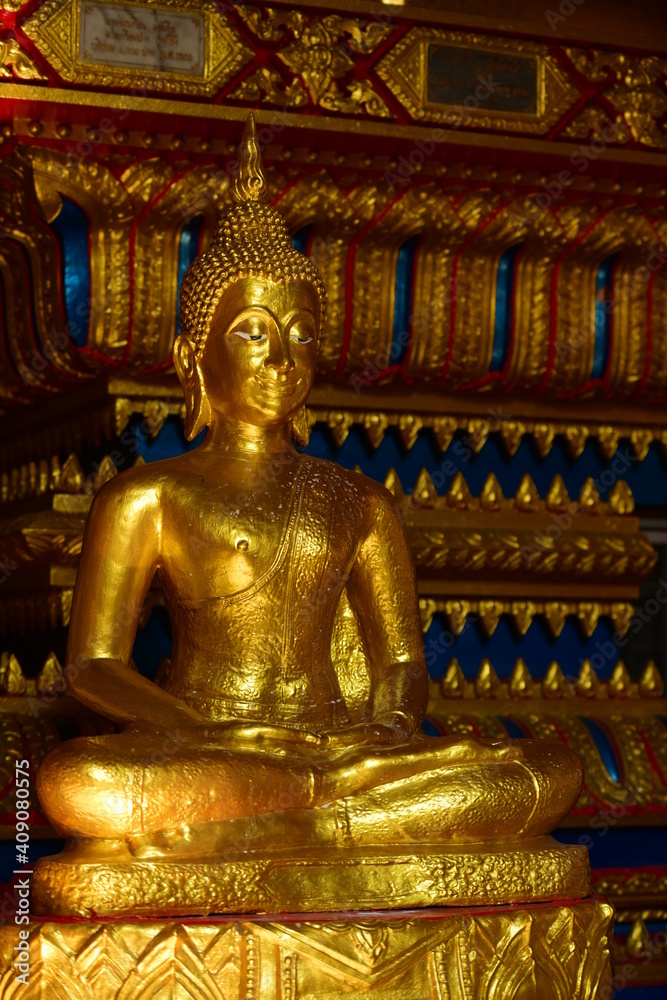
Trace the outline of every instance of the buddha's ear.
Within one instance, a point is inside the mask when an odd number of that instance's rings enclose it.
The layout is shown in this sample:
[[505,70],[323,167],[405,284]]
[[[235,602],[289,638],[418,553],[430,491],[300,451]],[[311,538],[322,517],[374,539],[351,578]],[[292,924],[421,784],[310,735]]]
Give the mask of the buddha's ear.
[[305,447],[309,444],[311,424],[309,423],[305,404],[295,415],[292,419],[291,424],[291,433],[293,438],[301,445]]
[[183,335],[179,335],[175,341],[173,353],[173,363],[184,392],[186,408],[185,432],[187,439],[191,441],[200,433],[203,428],[210,424],[212,415],[204,383],[203,375],[191,341]]

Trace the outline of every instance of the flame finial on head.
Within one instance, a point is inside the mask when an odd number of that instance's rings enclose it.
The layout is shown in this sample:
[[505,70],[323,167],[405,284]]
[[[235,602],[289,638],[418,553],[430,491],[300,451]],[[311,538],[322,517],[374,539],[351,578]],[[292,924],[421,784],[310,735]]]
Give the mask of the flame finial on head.
[[258,202],[266,202],[268,198],[268,188],[264,174],[261,153],[258,146],[254,116],[251,111],[247,118],[244,133],[239,149],[239,164],[237,173],[232,182],[230,192],[232,201],[236,204],[243,204],[251,201]]

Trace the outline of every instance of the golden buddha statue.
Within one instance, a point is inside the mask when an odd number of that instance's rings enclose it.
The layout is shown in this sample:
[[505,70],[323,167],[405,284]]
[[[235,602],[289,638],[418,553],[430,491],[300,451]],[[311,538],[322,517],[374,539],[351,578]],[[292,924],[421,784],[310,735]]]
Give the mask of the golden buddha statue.
[[[124,472],[105,484],[94,500],[87,525],[71,616],[66,678],[78,700],[124,728],[118,734],[72,739],[50,753],[38,773],[38,796],[53,827],[69,841],[62,855],[38,863],[32,890],[38,912],[197,912],[262,908],[264,896],[214,881],[226,866],[278,854],[300,874],[280,900],[295,909],[322,902],[299,864],[332,865],[327,897],[344,909],[365,902],[442,901],[442,894],[401,895],[396,888],[337,899],[351,890],[341,874],[341,859],[488,851],[500,844],[531,856],[530,845],[545,851],[544,873],[560,848],[545,836],[571,808],[579,793],[583,774],[577,756],[559,743],[422,736],[428,689],[414,569],[404,527],[394,499],[378,482],[295,450],[292,438],[301,434],[325,305],[324,284],[313,262],[292,247],[285,222],[267,202],[267,188],[250,115],[231,192],[232,204],[207,250],[189,268],[181,289],[181,329],[172,358],[186,397],[188,438],[207,428],[203,443],[193,451]],[[140,608],[158,571],[173,625],[173,653],[169,676],[161,687],[128,667]],[[114,872],[116,901],[106,899],[96,874]],[[205,870],[209,888],[204,898],[188,876]],[[485,898],[493,900],[493,876],[486,876]],[[529,898],[520,883],[513,897]]]

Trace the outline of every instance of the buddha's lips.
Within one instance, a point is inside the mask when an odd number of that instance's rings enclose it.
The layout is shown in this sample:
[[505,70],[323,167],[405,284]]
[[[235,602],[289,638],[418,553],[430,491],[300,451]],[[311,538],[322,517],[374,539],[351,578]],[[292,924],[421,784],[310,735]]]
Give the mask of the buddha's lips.
[[276,395],[292,395],[295,391],[298,385],[298,380],[294,379],[285,381],[280,381],[257,376],[257,382],[267,391]]

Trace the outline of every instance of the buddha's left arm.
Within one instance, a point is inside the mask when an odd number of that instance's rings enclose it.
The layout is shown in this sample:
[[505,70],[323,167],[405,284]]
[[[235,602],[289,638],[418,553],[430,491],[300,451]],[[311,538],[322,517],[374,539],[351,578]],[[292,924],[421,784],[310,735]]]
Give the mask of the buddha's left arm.
[[368,653],[371,676],[371,707],[373,720],[402,728],[411,733],[420,729],[426,709],[428,694],[428,679],[419,614],[415,570],[404,524],[390,494],[378,494],[373,500],[375,507],[369,529],[361,545],[348,582],[348,595],[360,621]]

